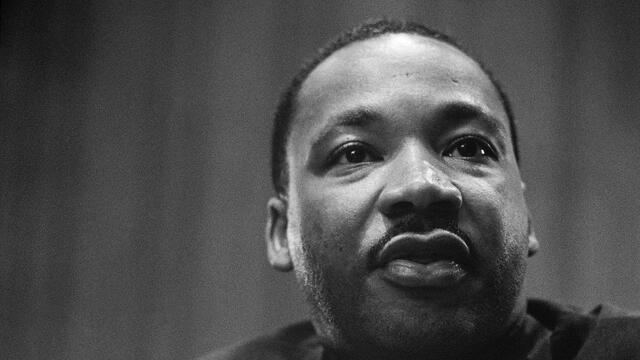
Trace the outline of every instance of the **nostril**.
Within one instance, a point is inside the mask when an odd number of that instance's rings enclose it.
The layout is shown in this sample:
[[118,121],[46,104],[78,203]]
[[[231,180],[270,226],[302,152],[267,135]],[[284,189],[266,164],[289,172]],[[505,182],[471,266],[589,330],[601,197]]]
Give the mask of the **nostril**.
[[427,212],[431,213],[433,217],[449,218],[457,215],[460,205],[458,202],[452,201],[440,201],[432,203]]
[[456,203],[449,201],[439,201],[431,203],[427,207],[423,208],[417,207],[410,201],[399,201],[390,206],[385,214],[389,217],[401,217],[406,215],[419,213],[423,216],[430,218],[448,218],[455,217],[458,210],[458,207]]
[[411,212],[415,211],[415,206],[409,201],[400,201],[395,203],[390,207],[388,216],[400,216],[411,213]]

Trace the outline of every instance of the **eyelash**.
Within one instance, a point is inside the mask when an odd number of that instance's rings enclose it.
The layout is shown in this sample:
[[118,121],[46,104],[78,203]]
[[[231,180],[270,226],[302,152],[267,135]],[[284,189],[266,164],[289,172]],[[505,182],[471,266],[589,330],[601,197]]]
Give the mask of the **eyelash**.
[[[346,157],[350,150],[362,150],[365,152],[364,156],[367,156],[373,159],[373,161],[377,161],[383,158],[374,150],[368,144],[357,141],[353,141],[344,144],[332,152],[328,158],[328,164],[333,165],[337,164],[343,156]],[[452,153],[465,141],[471,140],[475,141],[480,151],[488,153],[486,154],[481,154],[496,160],[498,160],[497,152],[490,142],[481,137],[473,135],[467,135],[454,139],[451,143],[443,152],[443,156],[452,157]],[[349,163],[355,164],[367,162],[367,161],[352,162],[346,161]],[[467,157],[461,156],[462,158],[469,159],[473,159],[475,157]]]
[[[480,145],[480,150],[488,152],[486,154],[482,154],[495,160],[498,160],[498,154],[494,147],[490,142],[483,138],[478,136],[471,135],[467,135],[456,139],[447,147],[443,153],[444,156],[450,156],[453,151],[465,141],[469,140],[473,140],[478,143],[475,145]],[[474,157],[463,157],[470,159]]]
[[381,160],[382,158],[378,153],[373,150],[370,146],[364,143],[357,141],[353,141],[342,145],[331,153],[329,157],[328,162],[331,166],[339,162],[342,157],[347,155],[350,150],[364,150],[366,154],[364,155],[371,157],[375,160]]

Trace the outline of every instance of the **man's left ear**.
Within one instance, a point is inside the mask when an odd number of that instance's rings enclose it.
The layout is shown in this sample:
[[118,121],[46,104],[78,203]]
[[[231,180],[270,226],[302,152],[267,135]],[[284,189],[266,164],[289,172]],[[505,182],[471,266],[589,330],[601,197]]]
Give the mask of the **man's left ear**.
[[[531,257],[537,253],[539,249],[539,243],[536,236],[534,231],[530,213],[527,208],[527,219],[528,225],[527,223],[528,246],[528,256]],[[523,193],[526,188],[526,184],[523,182],[521,182],[521,186]]]
[[539,243],[535,234],[532,223],[530,215],[528,215],[528,231],[527,229],[528,235],[528,256],[531,257],[537,253],[539,249]]
[[285,197],[281,196],[277,196],[269,199],[267,206],[267,220],[265,230],[265,235],[267,246],[267,253],[270,264],[275,269],[280,271],[287,272],[293,269],[293,263],[290,255],[288,243],[287,230],[288,225],[287,214],[288,203]]

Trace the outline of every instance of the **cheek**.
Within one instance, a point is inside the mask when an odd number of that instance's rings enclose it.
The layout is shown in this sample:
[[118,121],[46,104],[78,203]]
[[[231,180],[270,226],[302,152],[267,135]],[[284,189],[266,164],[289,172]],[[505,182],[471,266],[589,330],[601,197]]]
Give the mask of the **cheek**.
[[370,199],[364,187],[348,186],[326,186],[310,181],[302,184],[291,200],[290,207],[290,216],[293,235],[301,245],[303,251],[321,267],[328,266],[339,261],[343,262],[347,257],[356,257],[362,245],[362,240],[369,225],[371,208]]
[[527,213],[520,182],[510,178],[495,178],[479,179],[475,178],[464,184],[458,184],[463,196],[463,211],[461,218],[463,222],[467,219],[472,225],[468,224],[471,232],[476,232],[474,237],[482,240],[480,247],[491,253],[510,251],[506,248],[526,246]]

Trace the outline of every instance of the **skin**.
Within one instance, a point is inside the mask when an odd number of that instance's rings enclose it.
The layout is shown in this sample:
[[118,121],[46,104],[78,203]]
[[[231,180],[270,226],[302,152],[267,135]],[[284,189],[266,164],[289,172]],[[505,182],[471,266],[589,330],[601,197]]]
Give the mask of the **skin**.
[[[508,120],[495,88],[477,63],[458,50],[440,41],[412,34],[387,34],[348,45],[331,55],[310,74],[301,89],[287,147],[289,186],[287,194],[270,199],[266,234],[270,263],[280,271],[294,270],[312,308],[312,320],[319,335],[323,337],[330,352],[347,357],[367,359],[402,358],[460,359],[501,356],[502,347],[524,316],[524,301],[521,290],[527,259],[539,246],[531,230],[523,192],[524,188],[514,154]],[[443,280],[445,286],[403,286],[388,280],[388,269],[372,261],[386,240],[385,235],[408,219],[421,226],[402,230],[427,235],[452,223],[469,248],[470,259],[464,268],[462,280]]]

